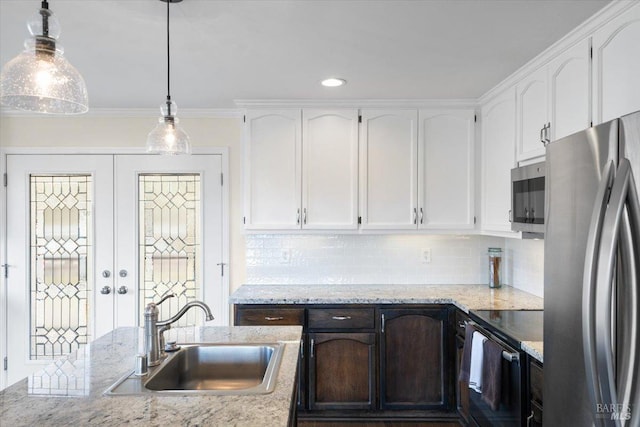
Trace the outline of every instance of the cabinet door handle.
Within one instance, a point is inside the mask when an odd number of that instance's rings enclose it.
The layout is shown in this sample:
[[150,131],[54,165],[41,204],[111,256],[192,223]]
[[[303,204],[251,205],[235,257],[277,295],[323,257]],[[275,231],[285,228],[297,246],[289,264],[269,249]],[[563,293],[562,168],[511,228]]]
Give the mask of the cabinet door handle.
[[303,213],[303,224],[307,225],[307,208],[304,208]]
[[385,315],[383,314],[381,314],[381,333],[384,333],[385,331]]
[[424,216],[423,209],[421,206],[420,211],[420,224],[423,224],[424,222]]
[[530,416],[527,417],[527,427],[530,427],[531,423],[532,419],[533,421],[534,416],[534,412],[532,410]]
[[417,208],[413,208],[413,223],[416,224],[417,224]]
[[551,142],[550,137],[550,133],[551,123],[549,122],[547,123],[546,140],[545,138],[546,143],[550,143]]
[[284,320],[284,317],[280,316],[278,317],[274,317],[266,316],[263,318],[267,321],[279,321]]
[[540,130],[539,139],[542,144],[546,143],[545,142],[544,133],[545,133],[546,125],[544,125]]
[[315,344],[315,340],[313,339],[311,339],[310,344],[310,358],[314,358],[315,353],[314,350]]
[[508,213],[508,220],[509,222],[513,222],[512,215],[512,210],[509,210]]
[[332,316],[332,319],[335,320],[341,321],[346,320],[350,320],[351,318],[351,316]]
[[298,207],[297,212],[296,221],[297,225],[300,225],[300,210]]
[[300,358],[303,359],[304,359],[304,341],[302,338],[300,341]]

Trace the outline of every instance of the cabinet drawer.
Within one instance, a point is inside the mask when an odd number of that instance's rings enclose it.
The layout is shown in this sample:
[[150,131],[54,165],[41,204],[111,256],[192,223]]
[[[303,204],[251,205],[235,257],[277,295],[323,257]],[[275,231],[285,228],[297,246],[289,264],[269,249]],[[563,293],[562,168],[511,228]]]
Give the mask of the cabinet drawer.
[[267,325],[304,325],[304,308],[239,308],[236,314],[236,326]]
[[333,308],[321,309],[308,309],[308,323],[309,329],[371,329],[375,328],[374,312],[374,308]]

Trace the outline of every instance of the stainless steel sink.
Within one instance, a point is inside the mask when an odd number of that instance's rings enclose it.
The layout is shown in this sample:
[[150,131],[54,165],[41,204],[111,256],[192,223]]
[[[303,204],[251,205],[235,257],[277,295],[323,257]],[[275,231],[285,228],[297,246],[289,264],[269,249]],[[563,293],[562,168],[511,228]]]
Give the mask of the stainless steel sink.
[[146,377],[138,377],[130,373],[123,377],[104,393],[109,395],[157,393],[162,394],[265,394],[273,391],[282,355],[283,344],[185,344],[178,351],[169,355],[163,363],[151,369]]

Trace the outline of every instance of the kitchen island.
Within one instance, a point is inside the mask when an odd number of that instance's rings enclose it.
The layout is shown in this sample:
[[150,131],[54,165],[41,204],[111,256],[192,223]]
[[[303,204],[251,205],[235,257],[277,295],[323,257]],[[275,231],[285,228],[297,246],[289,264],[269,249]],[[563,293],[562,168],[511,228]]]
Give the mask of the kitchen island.
[[119,328],[103,336],[70,355],[57,360],[42,371],[34,374],[0,392],[0,419],[3,426],[47,426],[80,425],[120,426],[126,424],[141,426],[175,425],[212,426],[287,426],[290,422],[296,382],[296,371],[302,328],[295,326],[265,327],[205,327],[175,328],[165,333],[167,340],[175,340],[180,343],[284,343],[284,350],[274,391],[268,394],[246,395],[182,395],[170,396],[153,394],[118,396],[104,396],[104,391],[124,375],[133,370],[135,355],[142,349],[143,333],[141,328]]

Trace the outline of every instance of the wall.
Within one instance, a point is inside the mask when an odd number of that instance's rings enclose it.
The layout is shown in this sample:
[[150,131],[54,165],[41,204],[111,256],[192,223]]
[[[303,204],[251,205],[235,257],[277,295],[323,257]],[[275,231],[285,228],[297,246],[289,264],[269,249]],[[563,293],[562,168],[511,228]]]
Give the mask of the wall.
[[544,291],[544,240],[531,240],[505,239],[506,269],[506,277],[513,286],[538,296],[543,297]]
[[[487,282],[487,249],[494,246],[503,247],[505,239],[485,236],[363,235],[247,235],[247,282],[254,284],[450,284],[474,284]],[[431,263],[423,263],[423,249],[431,249]]]
[[[140,112],[128,113],[127,118],[122,115],[89,114],[81,116],[59,117],[47,116],[33,117],[0,115],[0,148],[59,147],[77,147],[81,149],[109,148],[144,149],[147,134],[157,123],[156,114],[151,111],[143,116]],[[241,148],[242,118],[182,117],[181,124],[190,136],[193,147],[229,147],[230,221],[230,275],[231,292],[239,287],[245,280],[245,245],[242,231]]]
[[[347,283],[351,284],[374,283],[382,284],[431,283],[486,283],[486,249],[492,246],[504,247],[506,260],[505,280],[508,284],[541,296],[543,291],[543,243],[481,236],[371,235],[245,235],[242,230],[241,145],[242,120],[238,118],[182,117],[182,123],[190,136],[194,147],[230,147],[230,284],[232,292],[244,283]],[[102,148],[143,148],[147,134],[157,121],[153,114],[141,116],[135,117],[113,116],[45,117],[0,116],[0,148],[57,147]],[[432,263],[424,264],[421,259],[422,249],[431,248]],[[290,263],[281,263],[282,249],[290,249]]]

